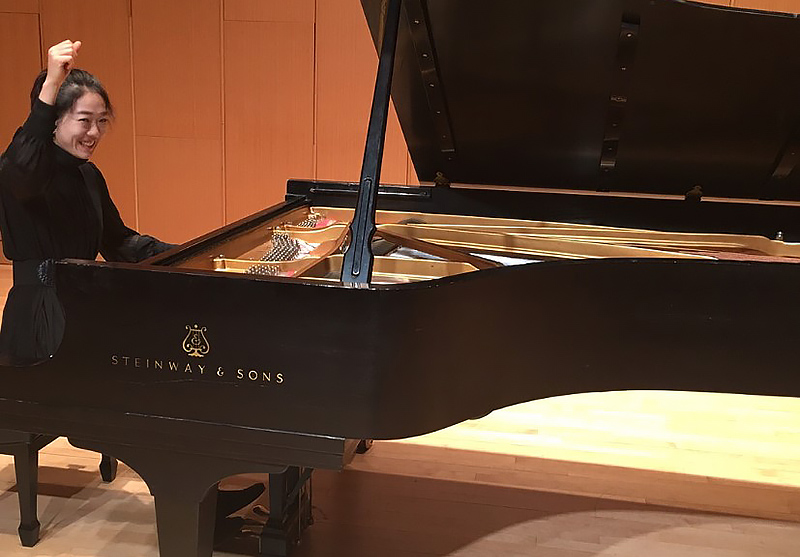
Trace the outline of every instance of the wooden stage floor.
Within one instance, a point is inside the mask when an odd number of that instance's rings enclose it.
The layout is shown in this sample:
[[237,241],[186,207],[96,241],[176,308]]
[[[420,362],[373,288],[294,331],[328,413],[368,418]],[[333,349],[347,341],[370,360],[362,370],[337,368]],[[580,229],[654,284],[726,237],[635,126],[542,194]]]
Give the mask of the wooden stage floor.
[[[314,482],[314,524],[309,530],[296,556],[460,556],[507,555],[553,557],[670,557],[695,555],[723,557],[800,555],[800,399],[691,393],[616,392],[581,394],[521,404],[423,437],[377,444],[342,472],[317,471]],[[73,448],[62,438],[42,451],[40,476],[42,539],[34,549],[20,548],[16,534],[18,517],[12,458],[0,456],[0,556],[157,556],[153,501],[143,481],[123,464],[114,483],[102,484],[97,469],[98,455]],[[0,297],[10,285],[10,269],[0,264]],[[248,484],[257,475],[228,479],[231,486]]]

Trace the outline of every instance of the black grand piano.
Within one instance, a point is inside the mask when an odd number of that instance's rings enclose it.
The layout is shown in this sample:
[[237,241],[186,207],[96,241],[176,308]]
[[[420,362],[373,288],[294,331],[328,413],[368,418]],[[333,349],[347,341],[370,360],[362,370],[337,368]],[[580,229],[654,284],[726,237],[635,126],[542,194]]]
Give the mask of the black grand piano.
[[[800,188],[800,56],[800,21],[795,17],[666,0],[363,0],[364,11],[381,55],[360,183],[289,181],[285,201],[138,265],[66,260],[57,264],[57,289],[68,319],[65,337],[55,357],[35,367],[0,369],[0,427],[32,436],[67,436],[71,443],[121,459],[144,478],[154,495],[162,557],[210,556],[215,482],[234,473],[270,472],[271,515],[262,539],[261,554],[286,552],[310,517],[306,481],[312,468],[344,468],[362,440],[402,438],[430,432],[518,402],[578,392],[630,389],[667,389],[800,396],[795,347],[800,326]],[[390,89],[422,187],[379,185],[381,153]]]

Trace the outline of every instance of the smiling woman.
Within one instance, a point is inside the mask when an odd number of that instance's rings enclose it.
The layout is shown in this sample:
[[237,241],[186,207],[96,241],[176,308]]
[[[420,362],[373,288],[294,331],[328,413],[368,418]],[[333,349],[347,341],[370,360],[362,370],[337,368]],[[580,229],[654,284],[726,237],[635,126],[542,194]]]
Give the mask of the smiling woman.
[[61,115],[57,119],[54,139],[56,144],[74,156],[84,159],[89,159],[105,133],[110,121],[111,107],[106,92],[95,78],[87,72],[80,70],[73,70],[70,74],[71,78],[65,94],[66,98],[64,104],[68,103],[69,109],[60,113],[58,100],[56,104],[56,112]]
[[[100,170],[89,161],[106,131],[114,112],[107,93],[97,78],[88,72],[73,67],[82,43],[66,40],[48,49],[48,68],[35,79],[31,94],[31,113],[0,158],[0,228],[5,256],[13,262],[13,285],[7,298],[0,329],[0,365],[29,367],[53,357],[58,350],[65,327],[65,316],[55,290],[52,261],[64,258],[95,259],[99,251],[107,261],[138,262],[173,247],[150,236],[141,235],[125,226],[109,194],[108,188]],[[222,491],[217,496],[217,536],[229,535],[241,526],[242,519],[225,519],[264,492],[264,485],[255,484],[243,491]]]
[[14,285],[8,297],[0,331],[0,363],[23,366],[46,360],[57,351],[64,328],[64,317],[53,286],[50,261],[65,258],[95,259],[99,251],[109,261],[137,262],[168,249],[172,246],[138,233],[125,226],[110,196],[102,172],[89,160],[107,130],[113,111],[107,92],[98,79],[90,73],[73,67],[82,43],[65,40],[48,50],[48,67],[35,79],[31,94],[31,113],[0,159],[0,228],[5,256],[13,262]]

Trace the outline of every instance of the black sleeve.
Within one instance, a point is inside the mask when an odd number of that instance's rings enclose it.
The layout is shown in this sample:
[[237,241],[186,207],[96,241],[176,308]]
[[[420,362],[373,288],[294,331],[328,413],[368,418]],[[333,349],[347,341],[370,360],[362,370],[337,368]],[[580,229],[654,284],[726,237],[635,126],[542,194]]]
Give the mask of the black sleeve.
[[0,159],[0,186],[11,192],[14,196],[23,201],[40,196],[51,181],[53,169],[53,133],[55,129],[56,112],[55,107],[36,99],[29,115],[22,127],[17,130],[10,144]]
[[103,237],[101,243],[101,253],[106,261],[138,262],[170,249],[176,245],[166,243],[148,235],[141,235],[126,226],[122,220],[120,215],[109,194],[106,182],[99,170],[92,164],[97,175],[103,218]]

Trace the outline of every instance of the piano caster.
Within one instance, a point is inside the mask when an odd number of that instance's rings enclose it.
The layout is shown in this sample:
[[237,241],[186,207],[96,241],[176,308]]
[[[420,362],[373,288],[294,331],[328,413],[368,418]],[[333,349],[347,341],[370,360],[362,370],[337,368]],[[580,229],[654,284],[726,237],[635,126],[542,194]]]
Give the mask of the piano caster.
[[311,508],[311,474],[313,470],[309,468],[289,467],[282,473],[274,473],[269,475],[269,487],[270,513],[259,539],[259,557],[287,557],[299,542],[304,529],[313,523]]
[[118,460],[107,455],[103,454],[100,463],[99,468],[103,482],[108,483],[112,482],[116,478],[118,467]]
[[356,454],[364,454],[372,448],[373,443],[373,439],[363,439],[359,441],[356,450]]

